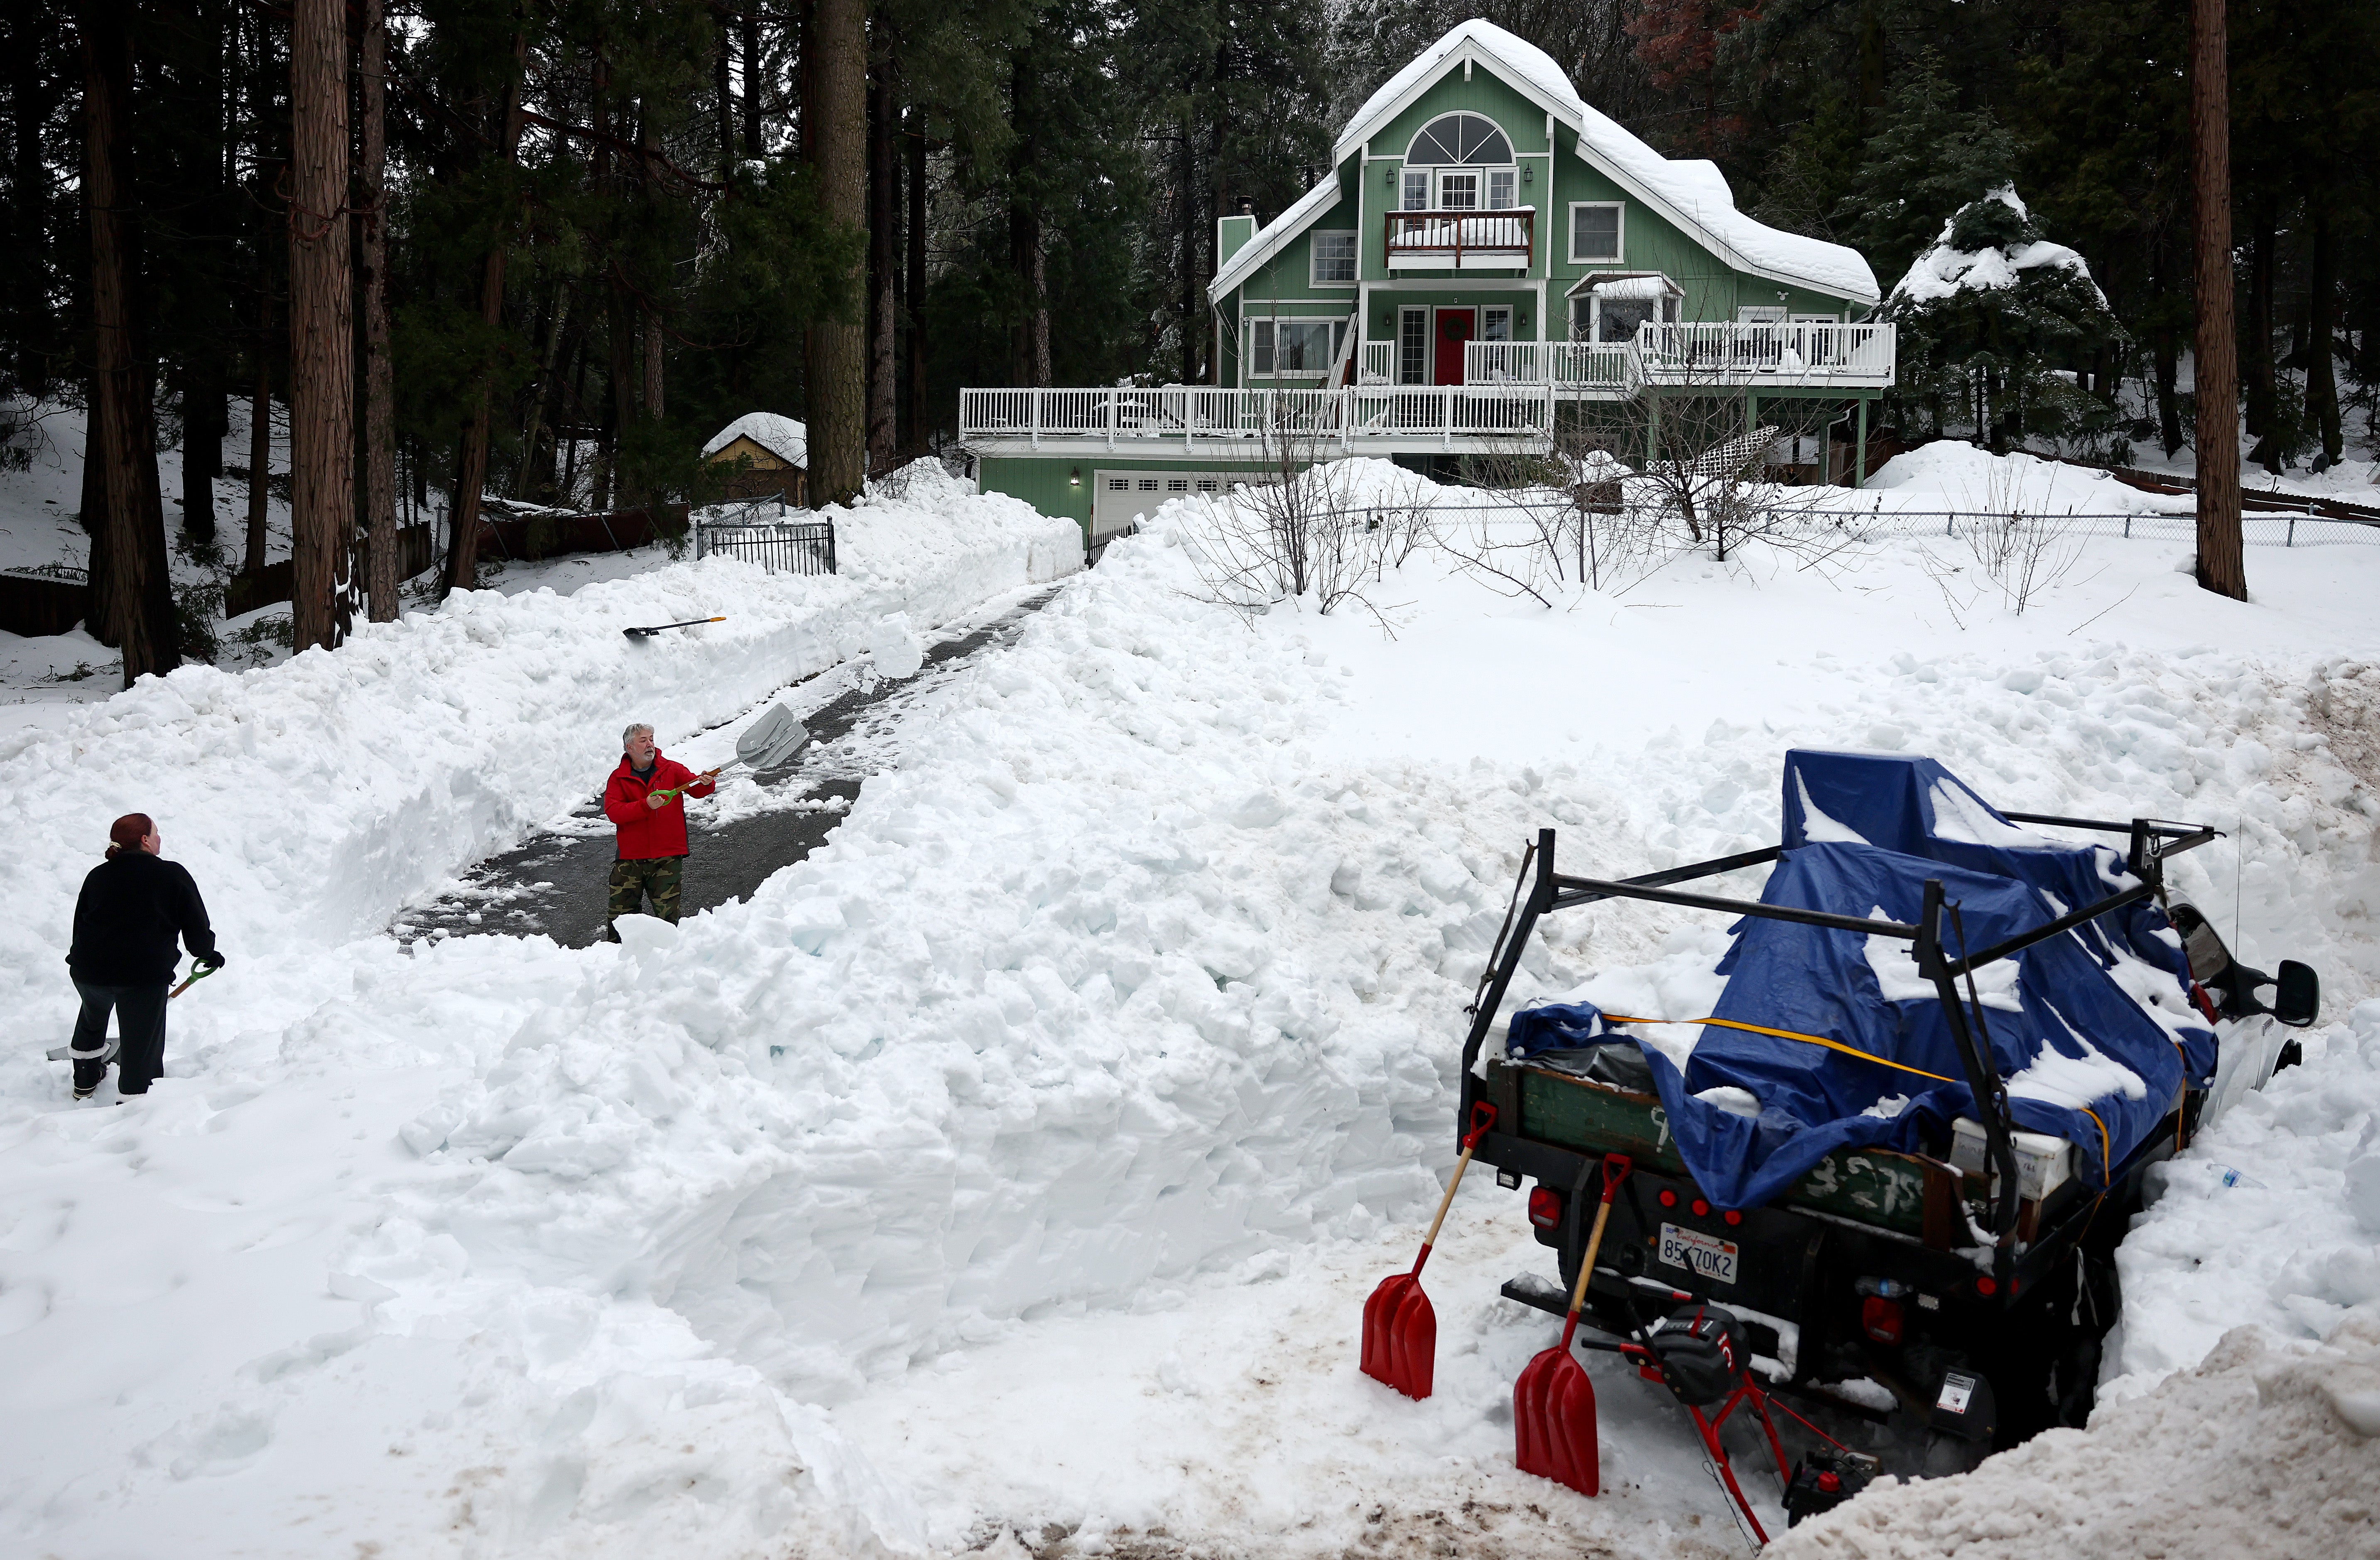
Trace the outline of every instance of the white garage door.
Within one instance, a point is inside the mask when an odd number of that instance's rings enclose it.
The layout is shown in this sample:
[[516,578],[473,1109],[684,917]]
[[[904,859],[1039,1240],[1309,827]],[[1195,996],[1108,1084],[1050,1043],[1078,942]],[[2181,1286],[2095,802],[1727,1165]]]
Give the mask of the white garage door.
[[1126,531],[1137,520],[1149,517],[1166,501],[1193,494],[1220,495],[1230,484],[1269,480],[1265,473],[1239,472],[1094,469],[1092,539],[1094,544]]

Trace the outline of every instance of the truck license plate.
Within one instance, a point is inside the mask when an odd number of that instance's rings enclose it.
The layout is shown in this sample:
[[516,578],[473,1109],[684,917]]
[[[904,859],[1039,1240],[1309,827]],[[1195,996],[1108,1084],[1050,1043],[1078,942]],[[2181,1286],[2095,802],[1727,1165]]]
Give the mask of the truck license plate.
[[1660,1261],[1684,1269],[1718,1283],[1734,1284],[1738,1275],[1739,1247],[1735,1244],[1666,1223],[1660,1226],[1658,1252]]

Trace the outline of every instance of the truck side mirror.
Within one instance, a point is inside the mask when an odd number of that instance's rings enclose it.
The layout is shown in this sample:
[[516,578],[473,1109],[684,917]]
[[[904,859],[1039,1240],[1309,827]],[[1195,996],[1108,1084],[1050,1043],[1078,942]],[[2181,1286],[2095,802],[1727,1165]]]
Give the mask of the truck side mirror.
[[2271,1013],[2277,1022],[2289,1027],[2301,1028],[2311,1026],[2317,1018],[2320,997],[2319,976],[2313,969],[2299,961],[2284,960],[2278,964]]
[[2192,981],[2205,986],[2217,986],[2234,961],[2229,951],[2211,923],[2192,906],[2185,902],[2175,902],[2168,910],[2168,921],[2181,937]]

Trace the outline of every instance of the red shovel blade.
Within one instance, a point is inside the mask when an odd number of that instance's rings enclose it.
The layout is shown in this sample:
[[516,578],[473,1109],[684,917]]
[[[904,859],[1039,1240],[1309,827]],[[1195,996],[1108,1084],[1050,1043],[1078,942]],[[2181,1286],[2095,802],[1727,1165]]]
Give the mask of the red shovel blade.
[[1517,1465],[1522,1471],[1551,1479],[1590,1497],[1598,1495],[1599,1482],[1596,1404],[1591,1380],[1566,1347],[1558,1346],[1536,1355],[1516,1380],[1513,1396]]
[[1381,1281],[1365,1304],[1360,1366],[1364,1372],[1415,1400],[1428,1398],[1433,1389],[1436,1324],[1434,1310],[1414,1274],[1396,1274]]

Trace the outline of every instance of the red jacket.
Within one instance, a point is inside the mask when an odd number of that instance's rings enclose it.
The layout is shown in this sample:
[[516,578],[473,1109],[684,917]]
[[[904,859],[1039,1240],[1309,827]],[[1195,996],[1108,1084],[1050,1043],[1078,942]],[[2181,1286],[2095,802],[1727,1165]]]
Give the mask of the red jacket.
[[686,795],[709,797],[715,787],[712,780],[695,780],[694,773],[656,750],[651,775],[638,779],[625,754],[607,782],[603,810],[617,828],[617,858],[625,860],[660,859],[687,855],[689,849],[683,797],[672,798],[657,810],[648,806],[648,792],[686,787]]

